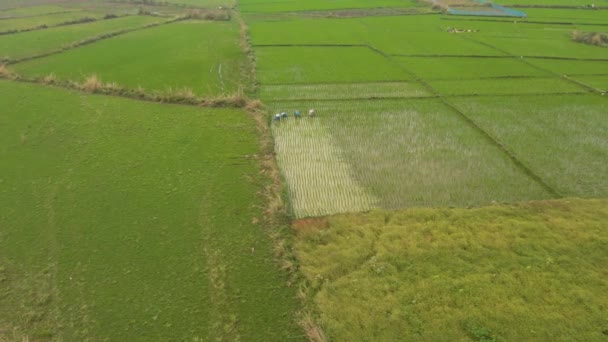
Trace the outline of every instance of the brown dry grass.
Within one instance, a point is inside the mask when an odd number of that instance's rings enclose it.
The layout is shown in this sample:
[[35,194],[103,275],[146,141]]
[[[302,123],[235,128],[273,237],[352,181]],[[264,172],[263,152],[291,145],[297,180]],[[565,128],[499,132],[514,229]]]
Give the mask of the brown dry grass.
[[14,74],[9,70],[5,64],[0,64],[0,77],[3,77],[8,78],[13,76]]
[[88,77],[87,77],[83,83],[81,85],[81,89],[88,92],[95,92],[100,90],[103,86],[103,84],[100,79],[97,75],[92,75]]
[[326,218],[319,217],[321,218],[308,218],[292,221],[292,228],[298,235],[316,231],[328,228],[329,224]]
[[51,73],[41,79],[42,83],[47,84],[54,84],[57,80],[57,79],[54,73]]
[[227,10],[221,9],[196,9],[192,8],[187,10],[184,16],[185,19],[195,19],[215,21],[226,21],[230,20],[230,14]]
[[324,333],[322,329],[316,323],[313,316],[310,312],[305,312],[302,316],[300,320],[300,324],[304,330],[309,341],[316,342],[326,342],[327,338]]
[[590,45],[599,46],[608,46],[608,34],[599,32],[584,32],[576,30],[572,32],[571,37],[574,41]]

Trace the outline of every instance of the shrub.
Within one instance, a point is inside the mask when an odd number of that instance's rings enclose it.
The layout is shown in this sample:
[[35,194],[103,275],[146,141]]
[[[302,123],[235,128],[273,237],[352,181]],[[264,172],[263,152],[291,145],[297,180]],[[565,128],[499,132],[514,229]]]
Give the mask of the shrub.
[[56,76],[52,73],[51,73],[46,76],[42,78],[42,82],[46,84],[52,84],[56,82],[57,81]]
[[608,46],[608,34],[599,32],[585,32],[574,30],[571,35],[572,40],[581,43],[597,46],[601,46],[605,47]]
[[101,81],[97,76],[98,75],[91,75],[82,83],[81,88],[83,90],[90,92],[95,92],[102,88],[103,87],[103,83]]

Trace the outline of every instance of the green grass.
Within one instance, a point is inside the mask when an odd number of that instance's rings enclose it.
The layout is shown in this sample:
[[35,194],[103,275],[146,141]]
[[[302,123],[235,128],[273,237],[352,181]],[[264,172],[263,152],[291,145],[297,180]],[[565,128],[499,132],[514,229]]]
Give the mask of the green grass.
[[595,59],[608,59],[608,49],[601,47],[582,44],[572,41],[568,32],[563,34],[558,38],[540,38],[536,39],[530,38],[482,38],[478,40],[484,42],[503,50],[512,55],[519,56],[532,56],[576,58]]
[[605,93],[608,92],[608,75],[591,75],[587,76],[577,76],[571,77],[575,80],[592,87]]
[[297,340],[301,333],[293,321],[297,303],[294,291],[283,286],[285,279],[273,260],[270,243],[264,228],[251,222],[262,215],[262,200],[257,194],[264,184],[256,160],[249,157],[259,151],[254,121],[243,111],[157,104],[103,96],[88,95],[40,86],[0,81],[0,108],[11,108],[0,116],[0,228],[0,340],[12,340],[13,331],[32,340],[194,341],[229,340],[279,341]]
[[272,1],[262,2],[250,0],[248,1],[240,1],[239,6],[242,12],[280,12],[301,11],[324,10],[349,9],[388,7],[413,7],[420,6],[416,1],[410,0],[381,0],[377,1],[361,0],[341,0],[329,1],[319,0],[297,1],[286,0],[280,1]]
[[[296,119],[292,117],[272,125],[278,160],[289,189],[295,216],[302,217],[358,210],[363,207],[399,208],[417,206],[464,206],[545,198],[549,196],[545,191],[511,162],[502,151],[485,140],[482,135],[437,100],[420,99],[414,100],[352,101],[308,101],[271,103],[271,113],[286,111],[290,113],[298,109],[303,112],[309,108],[316,108],[317,117]],[[357,204],[350,208],[346,205],[333,211],[336,206],[351,202]]]
[[405,68],[411,71],[421,78],[427,80],[436,80],[447,79],[458,80],[476,78],[537,76],[550,76],[550,73],[544,72],[529,66],[515,59],[495,58],[481,58],[459,57],[447,58],[435,57],[399,57],[393,59],[398,62]]
[[206,8],[216,8],[221,6],[226,8],[230,8],[234,6],[235,2],[234,0],[164,0],[165,3],[173,4],[184,5],[191,7]]
[[191,88],[196,94],[213,95],[236,92],[238,88],[245,86],[240,73],[246,62],[246,58],[239,46],[238,26],[233,22],[184,21],[130,33],[102,41],[63,53],[19,64],[14,67],[17,72],[30,76],[43,76],[53,72],[60,79],[81,80],[93,74],[98,75],[105,82],[115,82],[126,87],[135,88],[140,86],[149,91],[165,91],[169,89]]
[[376,83],[357,83],[335,84],[317,84],[295,85],[271,85],[261,87],[260,94],[260,98],[264,100],[292,100],[336,99],[382,98],[399,98],[418,97],[433,96],[421,84],[414,82],[380,82]]
[[591,197],[608,197],[608,181],[605,176],[608,172],[608,157],[605,134],[608,129],[608,125],[605,119],[607,100],[597,95],[580,95],[576,96],[512,97],[502,98],[498,106],[496,98],[460,99],[450,100],[487,131],[502,142],[522,161],[526,164],[550,185],[566,196]]
[[590,10],[555,9],[543,9],[527,8],[522,10],[527,14],[529,20],[546,20],[556,22],[591,23],[597,22],[598,23],[605,23],[608,18],[608,12],[604,11]]
[[40,6],[35,6],[14,8],[12,9],[0,11],[0,18],[9,17],[13,17],[30,16],[46,14],[53,13],[68,12],[77,10],[77,9],[65,7],[54,5],[44,5]]
[[569,199],[470,209],[414,209],[391,212],[378,210],[365,214],[338,215],[312,222],[296,222],[293,227],[298,231],[295,250],[309,285],[309,295],[317,310],[320,323],[331,341],[603,341],[608,328],[606,309],[608,303],[605,265],[608,261],[608,201]]
[[256,49],[258,80],[263,84],[295,84],[318,83],[343,83],[362,82],[395,81],[407,80],[409,76],[397,66],[380,54],[366,47],[260,47]]
[[252,21],[250,24],[250,33],[253,44],[362,44],[364,40],[365,27],[361,23],[359,19],[338,19],[316,18],[310,18],[306,19],[296,19],[280,21]]
[[78,20],[84,18],[93,18],[98,19],[104,16],[104,14],[100,13],[81,11],[74,11],[76,12],[64,13],[24,18],[6,19],[0,20],[0,32],[16,30],[24,30],[36,28],[42,25],[53,26],[66,22]]
[[8,35],[0,36],[0,57],[7,59],[18,59],[53,51],[85,39],[101,35],[106,33],[135,28],[156,22],[166,20],[147,16],[130,16],[121,18],[106,20],[83,24],[63,26],[49,29],[26,32],[16,35]]
[[583,61],[561,60],[540,59],[538,60],[528,60],[529,63],[560,75],[585,75],[608,74],[608,69],[605,68],[607,62],[603,61]]
[[474,42],[467,40],[456,34],[451,34],[443,31],[431,32],[406,32],[392,31],[383,33],[384,28],[378,27],[378,30],[370,30],[370,44],[388,54],[399,55],[428,55],[432,56],[443,55],[468,56],[499,56],[504,55],[503,53]]
[[[578,6],[585,7],[591,3],[586,0],[501,0],[498,2],[502,5],[526,5],[549,6]],[[603,5],[602,2],[597,2],[596,5],[599,6]]]
[[[571,93],[581,93],[588,92],[588,90],[578,85],[556,77],[552,78],[520,78],[522,79],[515,78],[476,80],[468,80],[464,81],[458,80],[450,80],[446,81],[442,80],[434,81],[428,83],[439,93],[446,96],[453,95],[502,95],[525,94],[548,94]],[[494,99],[495,102],[503,100]]]

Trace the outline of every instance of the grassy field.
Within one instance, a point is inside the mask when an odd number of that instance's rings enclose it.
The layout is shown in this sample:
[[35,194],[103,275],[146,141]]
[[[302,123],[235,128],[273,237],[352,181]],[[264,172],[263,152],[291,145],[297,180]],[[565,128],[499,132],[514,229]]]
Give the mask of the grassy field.
[[29,336],[29,340],[119,340],[123,341],[154,340],[298,340],[300,333],[293,321],[296,304],[293,290],[283,286],[285,279],[275,266],[268,237],[254,218],[261,218],[261,200],[257,193],[262,183],[256,160],[249,157],[259,151],[254,121],[242,111],[155,104],[102,96],[85,95],[52,88],[0,81],[0,107],[12,109],[0,117],[0,185],[0,270],[0,340],[21,340],[20,336]]
[[8,19],[0,20],[0,32],[4,32],[16,30],[24,30],[33,29],[42,26],[42,25],[53,26],[67,22],[79,20],[86,18],[100,19],[105,15],[102,13],[78,11],[73,12],[31,17]]
[[55,5],[44,5],[42,6],[20,7],[0,11],[0,18],[17,17],[21,17],[41,15],[45,14],[67,12],[75,11],[78,9],[64,7]]
[[418,82],[378,82],[374,83],[353,83],[331,84],[280,85],[261,86],[260,97],[266,100],[284,101],[301,100],[351,99],[400,98],[427,97],[433,95]]
[[247,0],[243,1],[239,1],[241,11],[246,12],[279,12],[325,10],[348,9],[385,7],[411,7],[420,6],[416,1],[410,0],[381,0],[377,1],[359,0],[342,0],[326,1],[322,0],[296,1],[274,1],[262,2],[255,0]]
[[346,83],[388,81],[402,81],[410,78],[407,73],[378,53],[366,47],[356,47],[346,46],[342,47],[320,46],[309,47],[299,46],[297,47],[260,47],[256,49],[258,78],[261,84],[295,84],[318,83]]
[[608,143],[605,132],[608,128],[605,115],[608,111],[608,104],[604,98],[594,95],[582,96],[544,96],[533,98],[514,97],[504,98],[500,106],[496,106],[496,100],[491,98],[467,99],[453,99],[452,102],[471,117],[487,131],[504,143],[522,160],[538,173],[563,195],[582,197],[608,197],[608,183],[605,176],[608,172]]
[[[439,101],[419,99],[415,100],[353,101],[308,101],[271,104],[272,113],[316,108],[317,117],[296,119],[292,117],[273,125],[277,158],[289,188],[294,214],[298,218],[338,212],[357,211],[363,205],[357,204],[350,208],[340,203],[367,203],[369,207],[398,208],[416,206],[465,206],[496,202],[505,202],[546,198],[550,195],[523,173],[495,146],[489,143],[475,130]],[[352,184],[354,179],[355,188],[365,189],[365,195],[360,191],[354,194],[343,183]],[[335,179],[339,180],[333,184],[344,191],[340,192],[326,184]],[[331,206],[332,198],[340,207]]]
[[30,56],[34,56],[56,50],[85,39],[102,35],[107,33],[136,28],[149,24],[162,21],[166,19],[143,16],[129,16],[127,17],[82,24],[64,26],[43,30],[39,30],[27,32],[16,35],[8,35],[0,36],[0,57],[6,60],[18,59]]
[[[588,91],[578,85],[559,78],[506,78],[503,79],[468,80],[466,83],[458,80],[448,80],[430,81],[431,86],[439,93],[446,96],[457,95],[485,95],[489,96],[494,95],[533,94],[560,94],[583,93]],[[498,100],[494,98],[494,103]]]
[[298,233],[295,244],[296,252],[308,284],[307,289],[311,303],[318,309],[319,321],[331,341],[573,341],[603,341],[608,327],[605,317],[608,302],[605,265],[608,261],[608,201],[571,199],[472,209],[415,209],[399,211],[373,211],[369,213],[332,216],[324,219],[296,221],[293,226]]
[[594,88],[599,91],[601,91],[604,93],[608,93],[608,75],[588,75],[584,76],[576,76],[572,79]]
[[562,75],[602,75],[600,74],[608,75],[608,69],[605,68],[606,62],[604,61],[584,61],[558,60],[544,59],[542,60],[529,60],[528,62],[533,65],[557,74]]
[[[471,80],[483,78],[531,77],[535,77],[550,76],[551,74],[522,63],[516,59],[508,58],[482,58],[460,57],[399,57],[395,59],[398,63],[418,76],[427,80]],[[466,84],[469,82],[462,82]]]
[[[57,24],[87,16],[144,12],[165,17],[133,16],[0,36],[0,58],[6,61],[55,51],[52,55],[7,65],[25,79],[0,81],[0,166],[0,326],[0,341],[288,341],[309,339],[313,341],[599,341],[608,334],[606,270],[608,239],[608,143],[606,136],[607,49],[573,42],[572,31],[605,32],[608,11],[548,7],[589,5],[578,0],[508,0],[504,4],[535,5],[524,19],[446,15],[416,0],[239,0],[170,0],[160,3],[88,1],[2,0],[0,17],[23,16],[0,20],[0,32]],[[247,93],[242,109],[210,108],[155,103],[160,97],[147,96],[147,102],[109,96],[67,90],[68,82],[56,82],[54,87],[35,84],[51,74],[60,81],[82,82],[94,74],[104,82],[152,94],[211,97]],[[230,7],[230,21],[184,20],[154,27],[142,27],[187,13],[189,6],[207,8]],[[64,47],[102,34],[136,28],[140,29],[63,51]],[[289,117],[274,122],[271,117],[284,111]],[[11,78],[4,66],[0,66],[0,77]]]
[[142,87],[149,91],[163,91],[188,88],[197,94],[214,95],[236,92],[240,87],[246,87],[240,73],[246,62],[244,53],[239,46],[239,33],[237,24],[232,22],[184,21],[130,33],[55,55],[19,64],[13,67],[18,73],[33,77],[43,76],[53,73],[60,79],[82,80],[94,74],[98,76],[105,82],[115,82],[120,85],[132,88]]

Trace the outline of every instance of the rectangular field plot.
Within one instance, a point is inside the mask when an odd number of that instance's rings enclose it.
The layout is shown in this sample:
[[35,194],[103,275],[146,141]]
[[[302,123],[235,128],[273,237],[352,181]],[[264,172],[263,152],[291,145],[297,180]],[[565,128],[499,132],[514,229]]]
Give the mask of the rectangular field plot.
[[[255,341],[287,341],[301,333],[292,321],[296,305],[295,292],[282,285],[286,278],[276,267],[266,232],[251,221],[261,215],[262,201],[257,194],[261,180],[257,161],[250,157],[259,151],[254,121],[241,110],[158,104],[105,96],[96,96],[54,88],[0,80],[0,227],[0,264],[3,280],[0,286],[1,339],[15,331],[29,336],[29,341],[137,341],[213,341],[224,335],[224,325],[238,320],[238,329],[229,336],[245,336]],[[218,281],[231,284],[219,288]]]
[[303,11],[331,10],[338,9],[354,9],[365,8],[388,7],[413,7],[420,6],[416,1],[410,0],[380,0],[376,1],[362,0],[334,0],[332,1],[318,0],[296,1],[286,0],[281,1],[239,1],[239,7],[242,12],[280,12]]
[[475,39],[505,51],[510,54],[516,56],[529,56],[536,57],[540,56],[547,57],[557,57],[589,59],[608,59],[608,49],[602,47],[589,45],[572,41],[568,32],[557,36],[553,35],[545,37],[532,38],[522,37],[505,38],[497,37],[475,37]]
[[325,99],[362,99],[385,98],[401,98],[422,97],[433,96],[421,84],[414,82],[379,82],[377,83],[356,83],[334,84],[281,85],[274,85],[262,86],[260,92],[260,97],[264,100],[274,100],[279,101]]
[[441,80],[434,81],[432,80],[428,83],[439,93],[447,96],[454,95],[498,95],[521,94],[553,94],[576,93],[583,93],[588,92],[588,90],[574,83],[555,77],[550,78],[511,78],[497,79],[475,80],[451,80],[447,81]]
[[608,12],[603,10],[597,10],[581,9],[577,10],[569,9],[545,9],[527,8],[522,10],[527,14],[527,20],[538,20],[569,23],[606,23],[608,20]]
[[415,74],[419,77],[426,80],[441,79],[456,79],[506,77],[541,76],[551,76],[550,73],[544,72],[523,63],[513,58],[483,58],[461,57],[394,57],[393,59]]
[[53,51],[85,39],[101,35],[106,33],[135,28],[156,22],[162,21],[167,19],[156,18],[148,16],[129,16],[127,17],[98,21],[90,23],[64,26],[9,35],[4,35],[0,36],[0,59],[11,60],[37,55],[48,52]]
[[380,54],[366,47],[256,47],[258,79],[263,84],[287,84],[320,83],[374,82],[379,81],[397,81],[406,80],[410,78],[402,69]]
[[[461,206],[487,204],[493,201],[515,201],[549,197],[545,191],[512,163],[504,153],[439,101],[427,99],[412,100],[354,101],[308,101],[270,104],[272,113],[286,111],[291,115],[287,119],[272,123],[279,164],[289,188],[295,215],[301,217],[347,211],[357,211],[369,206],[387,208],[454,205]],[[317,117],[296,119],[290,114],[295,110],[304,110],[311,107],[316,109]]]
[[608,75],[588,75],[586,76],[575,76],[571,78],[575,80],[605,93],[608,93]]
[[589,61],[567,60],[537,59],[528,59],[527,61],[531,64],[555,73],[562,75],[566,75],[570,76],[575,75],[594,75],[603,74],[608,75],[608,61]]
[[583,95],[578,96],[503,98],[499,105],[494,98],[462,99],[450,100],[478,124],[503,143],[522,161],[550,185],[566,196],[595,197],[604,197],[608,195],[608,138],[608,121],[605,116],[608,111],[608,101],[598,95]]
[[102,13],[79,11],[55,14],[49,15],[0,20],[0,32],[17,31],[31,29],[39,27],[43,25],[52,26],[85,18],[90,18],[97,19],[101,18],[105,15]]
[[576,7],[574,6],[584,7],[589,6],[590,2],[586,0],[501,0],[498,2],[502,5],[511,5],[544,6],[548,7],[555,6],[571,6]]
[[320,18],[316,19],[311,18],[307,19],[298,19],[279,21],[253,21],[249,24],[252,44],[288,44],[292,45],[305,44],[362,44],[364,35],[365,28],[358,19],[336,19]]
[[60,79],[81,80],[96,73],[104,82],[115,82],[123,86],[134,88],[140,86],[147,90],[162,91],[173,89],[189,88],[197,94],[217,94],[235,92],[241,84],[240,69],[247,60],[239,47],[238,28],[235,22],[186,21],[174,23],[130,33],[55,55],[18,64],[14,68],[17,72],[30,76],[43,76],[53,72]]
[[0,11],[0,19],[14,17],[33,16],[46,14],[66,12],[77,11],[78,9],[68,7],[64,7],[55,5],[43,5],[39,6],[34,6],[14,8]]
[[410,33],[394,31],[389,34],[383,34],[375,30],[370,30],[370,44],[380,50],[387,54],[394,55],[403,55],[407,56],[414,55],[441,56],[441,55],[456,56],[502,56],[504,53],[480,44],[476,42],[465,39],[460,36],[442,31],[432,32],[414,32]]

